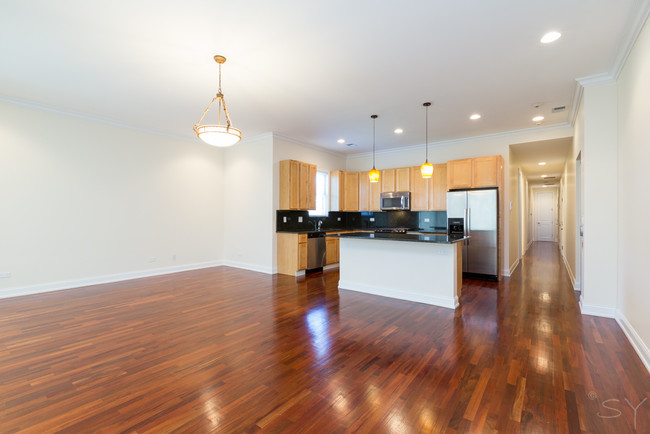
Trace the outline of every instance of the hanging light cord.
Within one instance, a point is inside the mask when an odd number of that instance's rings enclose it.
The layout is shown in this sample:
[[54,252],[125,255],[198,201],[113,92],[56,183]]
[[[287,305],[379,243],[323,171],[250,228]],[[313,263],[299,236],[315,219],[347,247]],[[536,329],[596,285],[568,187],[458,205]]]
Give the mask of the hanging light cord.
[[373,116],[373,169],[375,169],[375,124],[377,115],[373,115],[372,118]]
[[223,93],[221,87],[221,63],[217,63],[219,64],[219,82],[218,91],[216,95],[212,100],[204,111],[200,119],[194,127],[195,132],[201,123],[215,101],[215,100],[219,100],[218,123],[220,126],[221,122],[221,106],[223,103],[223,112],[224,110],[227,125],[227,129],[231,127],[231,120],[226,105]]
[[424,162],[428,163],[428,112],[429,106],[426,102],[425,105],[425,117],[426,115],[425,124],[425,145],[426,161]]

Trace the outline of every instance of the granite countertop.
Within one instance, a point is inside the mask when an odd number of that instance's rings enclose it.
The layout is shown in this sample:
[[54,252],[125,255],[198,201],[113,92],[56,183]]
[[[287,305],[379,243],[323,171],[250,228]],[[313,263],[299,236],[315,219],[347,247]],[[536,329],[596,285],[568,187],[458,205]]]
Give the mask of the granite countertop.
[[360,239],[377,240],[404,241],[409,242],[418,242],[444,244],[452,244],[471,238],[469,237],[450,237],[446,235],[433,235],[409,233],[407,234],[383,233],[351,232],[353,233],[341,234],[337,234],[325,235],[329,237],[348,238]]

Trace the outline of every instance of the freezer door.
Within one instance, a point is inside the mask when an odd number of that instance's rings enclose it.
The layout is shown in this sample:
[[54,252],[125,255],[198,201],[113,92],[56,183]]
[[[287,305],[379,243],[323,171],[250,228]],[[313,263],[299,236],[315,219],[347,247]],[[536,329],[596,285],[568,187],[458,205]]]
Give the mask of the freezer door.
[[455,191],[447,193],[447,218],[465,218],[465,210],[467,207],[467,191]]
[[497,275],[497,226],[498,218],[497,195],[497,190],[476,190],[468,192],[468,210],[466,224],[470,238],[467,242],[467,272],[493,275]]

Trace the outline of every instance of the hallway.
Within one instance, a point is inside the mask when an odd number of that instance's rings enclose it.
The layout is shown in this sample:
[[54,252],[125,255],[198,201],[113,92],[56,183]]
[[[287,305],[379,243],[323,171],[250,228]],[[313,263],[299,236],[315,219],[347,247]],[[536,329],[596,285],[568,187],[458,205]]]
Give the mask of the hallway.
[[650,378],[615,320],[581,315],[556,243],[534,243],[511,278],[498,283],[466,279],[459,310],[453,310],[336,289],[339,273],[334,270],[299,279],[221,267],[23,297],[0,300],[0,432],[96,432],[187,432],[430,432],[621,433],[650,431]]

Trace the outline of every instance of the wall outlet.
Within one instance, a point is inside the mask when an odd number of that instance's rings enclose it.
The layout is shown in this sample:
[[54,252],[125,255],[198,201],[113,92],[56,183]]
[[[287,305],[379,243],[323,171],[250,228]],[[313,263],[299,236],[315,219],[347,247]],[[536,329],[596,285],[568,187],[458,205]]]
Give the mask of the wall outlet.
[[11,277],[11,273],[9,272],[0,272],[0,278],[9,278]]
[[303,217],[301,216],[298,217],[298,222],[301,223],[303,222]]
[[341,221],[341,217],[337,217],[337,221]]
[[369,220],[371,221],[369,222],[374,222],[375,220],[374,216],[373,218],[372,216]]
[[171,258],[173,262],[174,261],[176,260],[176,254],[172,254]]
[[430,222],[430,219],[428,218],[426,218],[425,217],[424,222],[428,222],[426,223]]
[[156,258],[154,257],[150,257],[148,260],[149,264],[150,263],[156,262]]
[[283,223],[287,223],[287,217],[285,216],[283,216]]

